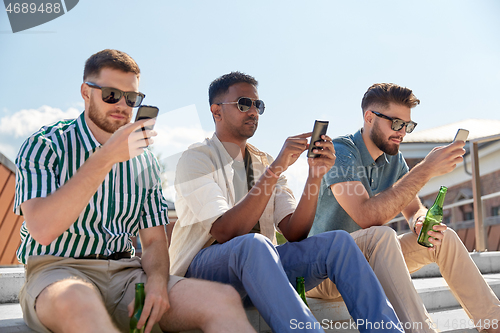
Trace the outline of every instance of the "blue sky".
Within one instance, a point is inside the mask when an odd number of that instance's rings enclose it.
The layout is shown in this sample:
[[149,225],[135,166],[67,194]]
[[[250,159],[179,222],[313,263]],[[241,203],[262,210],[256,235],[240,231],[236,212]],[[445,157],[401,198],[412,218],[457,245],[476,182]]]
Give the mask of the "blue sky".
[[[500,2],[496,0],[410,1],[180,1],[81,0],[73,10],[52,21],[26,31],[12,34],[5,10],[0,11],[0,152],[13,160],[23,140],[42,125],[62,118],[77,116],[84,108],[79,92],[85,60],[92,54],[105,48],[115,48],[129,53],[138,63],[142,72],[140,90],[147,95],[144,103],[158,106],[161,110],[158,122],[159,136],[155,148],[165,161],[194,142],[212,134],[213,124],[208,105],[207,87],[214,78],[233,70],[243,71],[259,79],[259,94],[266,104],[266,112],[261,118],[257,132],[250,142],[274,156],[278,154],[286,137],[311,130],[315,119],[330,119],[329,136],[336,136],[355,132],[362,124],[360,100],[367,87],[376,82],[393,82],[411,88],[422,103],[413,112],[413,120],[419,123],[417,131],[469,118],[499,119],[500,101]],[[304,157],[289,171],[289,176],[294,192],[300,191],[307,168]],[[172,179],[173,166],[169,165],[171,172],[167,178]]]

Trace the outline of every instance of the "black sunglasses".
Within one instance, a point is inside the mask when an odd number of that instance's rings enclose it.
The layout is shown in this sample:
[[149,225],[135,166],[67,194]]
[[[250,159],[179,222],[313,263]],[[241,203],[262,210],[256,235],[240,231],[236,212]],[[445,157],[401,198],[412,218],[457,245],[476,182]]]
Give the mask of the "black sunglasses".
[[412,121],[408,122],[406,122],[400,119],[390,117],[375,111],[370,110],[372,113],[381,118],[384,118],[389,120],[393,122],[392,123],[391,126],[392,130],[397,131],[401,130],[405,125],[406,127],[406,133],[411,133],[417,125],[418,124]]
[[125,100],[127,105],[131,107],[136,107],[140,106],[145,96],[145,94],[138,92],[125,92],[115,88],[107,87],[102,87],[94,83],[89,82],[85,82],[88,86],[93,88],[100,89],[102,93],[102,100],[109,104],[114,104],[119,102],[122,96],[125,96]]
[[259,115],[263,114],[265,109],[265,105],[263,101],[261,100],[253,100],[249,98],[245,97],[240,97],[237,102],[217,103],[217,105],[226,104],[237,104],[238,109],[242,112],[246,112],[249,111],[252,106],[252,104],[255,105]]

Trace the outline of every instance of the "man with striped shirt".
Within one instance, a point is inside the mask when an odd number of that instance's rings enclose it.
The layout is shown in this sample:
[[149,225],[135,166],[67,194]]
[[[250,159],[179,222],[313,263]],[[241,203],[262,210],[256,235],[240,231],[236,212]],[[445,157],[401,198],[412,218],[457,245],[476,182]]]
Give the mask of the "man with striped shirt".
[[[81,94],[85,102],[85,110],[77,119],[65,120],[42,128],[25,141],[16,160],[18,170],[16,184],[15,212],[26,217],[21,229],[21,244],[17,253],[19,261],[26,265],[26,282],[19,296],[26,323],[35,330],[41,332],[128,332],[129,320],[133,308],[135,283],[145,282],[146,302],[138,327],[145,326],[146,331],[202,329],[206,332],[252,332],[238,295],[232,288],[214,283],[169,276],[169,262],[168,247],[164,226],[168,223],[166,202],[162,194],[157,160],[146,147],[156,134],[153,130],[141,130],[147,120],[130,123],[133,108],[140,105],[145,95],[138,92],[140,70],[134,60],[125,53],[115,50],[104,50],[91,56],[86,62]],[[140,235],[143,248],[142,259],[135,258],[130,236]]]

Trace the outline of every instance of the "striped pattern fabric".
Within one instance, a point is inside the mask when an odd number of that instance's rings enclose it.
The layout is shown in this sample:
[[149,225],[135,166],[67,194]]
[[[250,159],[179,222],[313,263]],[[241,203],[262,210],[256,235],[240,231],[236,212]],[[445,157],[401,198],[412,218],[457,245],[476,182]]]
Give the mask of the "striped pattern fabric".
[[[99,254],[108,255],[115,252],[135,252],[130,237],[138,235],[138,230],[151,227],[168,224],[167,203],[162,194],[159,163],[149,149],[145,149],[144,153],[128,161],[115,164],[78,219],[61,235],[48,246],[41,245],[32,238],[24,222],[21,228],[21,244],[17,252],[17,257],[20,262],[26,264],[28,257],[34,255],[51,255],[65,257],[81,257],[91,254]],[[61,121],[49,126],[43,127],[24,142],[16,160],[17,171],[14,210],[16,214],[22,215],[21,204],[29,199],[48,196],[69,180],[92,154],[100,148],[100,143],[95,139],[87,126],[83,113],[76,119]]]

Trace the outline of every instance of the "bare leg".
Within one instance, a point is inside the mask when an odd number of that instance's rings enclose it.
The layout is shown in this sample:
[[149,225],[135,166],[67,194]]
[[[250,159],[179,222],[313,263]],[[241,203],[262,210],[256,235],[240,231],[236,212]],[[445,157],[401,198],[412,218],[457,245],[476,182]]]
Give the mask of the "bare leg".
[[42,324],[54,332],[81,332],[120,332],[115,328],[99,294],[92,285],[81,280],[75,279],[66,279],[55,283],[47,287],[41,292],[36,301],[36,312]]
[[195,329],[201,329],[204,333],[218,332],[222,333],[247,332],[255,332],[247,318],[239,295],[233,287],[219,283],[194,279],[186,279],[179,282],[173,287],[169,293],[170,308],[161,319],[160,326],[164,331],[179,331]]

